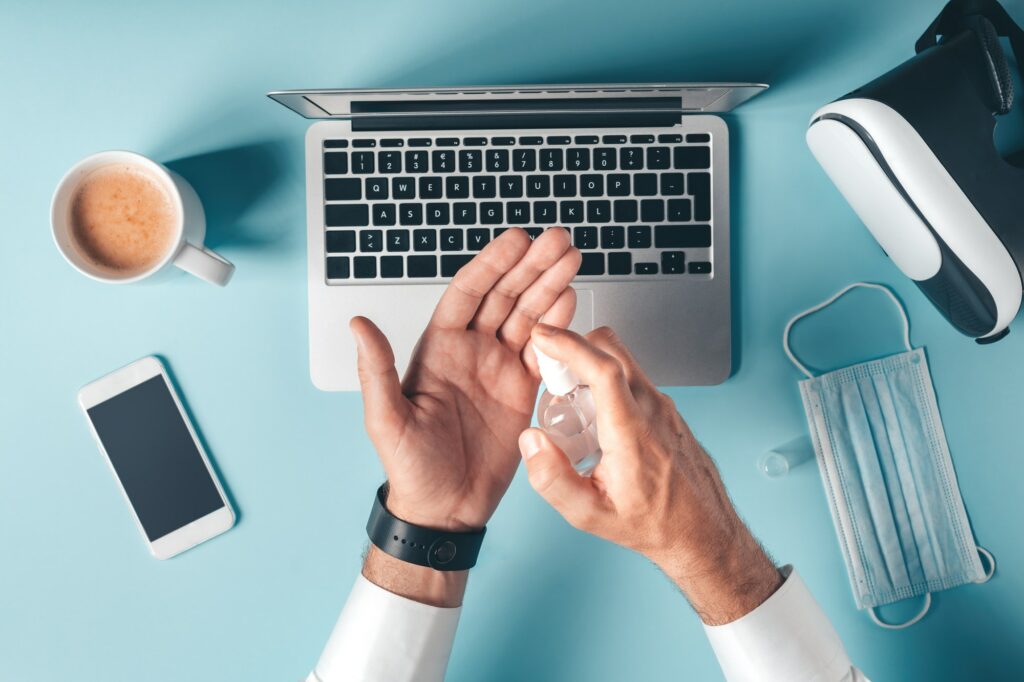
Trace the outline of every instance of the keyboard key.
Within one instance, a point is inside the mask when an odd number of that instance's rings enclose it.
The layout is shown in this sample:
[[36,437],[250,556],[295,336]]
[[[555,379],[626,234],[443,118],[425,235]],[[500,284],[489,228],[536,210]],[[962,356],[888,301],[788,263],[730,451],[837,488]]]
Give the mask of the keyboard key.
[[597,148],[594,150],[593,167],[596,170],[615,170],[617,166],[616,161],[616,153],[614,148]]
[[354,178],[327,178],[325,181],[325,199],[329,201],[358,200],[362,198],[361,188],[361,184],[359,180]]
[[516,140],[514,137],[495,137],[491,138],[491,144],[501,146],[510,146],[515,144]]
[[413,178],[404,177],[406,178],[394,178],[392,181],[392,193],[394,199],[410,199],[415,198],[415,182]]
[[324,155],[324,170],[325,174],[346,174],[348,171],[348,152],[326,152]]
[[706,221],[711,219],[711,204],[710,181],[710,174],[706,173],[690,173],[688,179],[689,191],[693,198],[694,210],[694,220]]
[[416,203],[402,203],[399,208],[399,221],[401,225],[411,225],[409,226],[421,225],[423,221],[423,205]]
[[402,169],[402,153],[397,151],[379,152],[379,164],[381,173],[399,173]]
[[449,204],[445,203],[428,203],[426,206],[426,220],[428,225],[448,225],[450,222],[450,217]]
[[692,216],[690,199],[685,198],[683,199],[670,199],[668,202],[668,211],[667,222],[687,222],[691,220]]
[[518,198],[523,196],[523,176],[502,176],[499,181],[499,192],[501,197],[506,198]]
[[424,255],[407,256],[407,275],[411,278],[432,278],[437,276],[437,258],[432,255],[428,256]]
[[690,262],[688,265],[689,274],[710,274],[712,271],[712,264],[709,262]]
[[609,174],[607,177],[607,194],[610,196],[629,196],[631,192],[630,176],[625,174]]
[[546,171],[559,171],[563,170],[563,149],[542,149],[540,153],[540,169]]
[[570,144],[571,140],[570,136],[548,136],[547,139],[547,143],[553,145],[566,145]]
[[531,241],[542,235],[545,229],[541,227],[528,227],[524,229],[531,239]]
[[684,174],[680,173],[665,173],[660,175],[661,185],[661,194],[667,196],[678,196],[684,194]]
[[[435,251],[437,246],[436,242],[437,234],[435,230],[431,229],[418,229],[413,231],[413,247],[414,251]],[[412,270],[411,265],[409,270]]]
[[594,174],[587,174],[580,177],[580,192],[581,196],[588,197],[603,196],[604,192],[604,179],[602,175]]
[[441,179],[433,176],[421,177],[419,180],[419,195],[421,199],[440,199],[442,196],[442,186]]
[[661,271],[665,274],[680,274],[685,272],[685,254],[681,251],[663,251],[661,254]]
[[560,204],[560,214],[562,223],[579,223],[583,221],[583,201],[562,201]]
[[388,180],[384,178],[367,178],[365,182],[366,194],[367,199],[385,199],[389,198]]
[[352,146],[358,148],[369,148],[376,147],[376,140],[374,139],[362,138],[364,139],[356,139],[352,141]]
[[548,225],[554,224],[557,220],[557,206],[555,201],[540,201],[533,204],[533,210],[534,214],[533,221],[535,224]]
[[452,205],[453,223],[457,225],[467,225],[476,223],[477,209],[477,204],[470,202],[458,202]]
[[471,255],[441,255],[441,275],[444,277],[452,277],[465,265],[474,257]]
[[626,135],[604,135],[602,138],[602,142],[605,144],[625,144],[627,140]]
[[577,144],[597,144],[599,140],[597,136],[591,136],[576,136],[573,141]]
[[590,153],[589,149],[583,148],[571,148],[566,151],[566,166],[568,170],[577,171],[585,171],[590,169]]
[[459,138],[453,137],[445,137],[441,138],[436,138],[436,146],[441,147],[452,147],[459,146],[460,142]]
[[380,274],[382,278],[390,279],[393,278],[401,278],[403,275],[403,258],[400,256],[382,256],[380,259]]
[[380,146],[385,148],[400,147],[404,147],[404,140],[395,138],[385,139],[380,140]]
[[681,143],[683,140],[682,135],[678,134],[662,134],[658,136],[658,143]]
[[436,150],[431,153],[432,163],[432,172],[439,173],[447,173],[455,171],[455,151],[451,150]]
[[651,275],[658,274],[658,263],[636,263],[634,267],[634,272],[638,275]]
[[674,148],[674,169],[705,169],[710,167],[710,148],[703,146],[682,146]]
[[614,220],[617,222],[637,222],[637,200],[618,200],[614,201]]
[[409,251],[410,245],[410,232],[407,230],[388,230],[386,233],[386,247],[388,252],[405,252]]
[[446,186],[446,191],[445,196],[450,199],[469,198],[469,179],[463,176],[451,176],[446,178],[445,182]]
[[625,247],[625,228],[621,226],[611,225],[606,225],[601,228],[601,247],[605,249],[621,249]]
[[461,251],[463,248],[463,231],[460,229],[444,229],[440,231],[440,246],[442,251]]
[[652,169],[666,169],[670,167],[671,159],[668,147],[650,147],[646,149],[647,157],[647,168]]
[[638,173],[633,176],[633,194],[637,196],[653,196],[657,194],[657,175],[648,173]]
[[331,256],[326,259],[326,273],[327,279],[347,279],[350,275],[350,261],[349,257],[337,256]]
[[639,225],[635,226],[629,226],[628,231],[628,244],[629,248],[638,249],[650,248],[652,243],[651,228],[645,225]]
[[377,261],[376,257],[370,256],[356,256],[353,260],[355,278],[362,279],[371,279],[376,277],[377,271]]
[[646,134],[635,134],[631,135],[629,140],[631,144],[650,144],[654,142],[654,136]]
[[686,141],[692,143],[705,143],[710,142],[710,134],[704,133],[695,133],[693,134],[688,134],[686,137]]
[[509,170],[509,151],[504,149],[493,149],[487,151],[485,158],[486,166],[487,170],[493,172],[504,172]]
[[459,153],[459,171],[463,173],[475,173],[482,170],[482,152],[479,150],[461,150]]
[[336,140],[324,140],[324,148],[347,148],[349,145],[349,141],[345,139],[340,139]]
[[383,250],[383,232],[379,230],[364,230],[359,232],[359,246],[361,252],[379,252]]
[[472,179],[473,193],[473,198],[480,199],[496,197],[496,178],[492,176],[474,176]]
[[504,227],[500,228],[495,228],[494,231],[494,238],[496,239],[503,233],[509,229],[510,228]]
[[607,200],[592,200],[587,202],[587,221],[594,223],[608,223],[611,219],[611,202]]
[[536,150],[532,149],[517,149],[512,152],[512,164],[513,170],[520,172],[531,172],[536,170]]
[[405,151],[405,162],[406,172],[413,173],[423,173],[428,171],[428,153],[425,151]]
[[429,138],[413,138],[408,140],[408,146],[413,147],[428,147],[432,146],[433,141]]
[[554,192],[554,197],[572,197],[576,196],[576,184],[577,180],[575,175],[558,175],[553,178]]
[[503,205],[499,202],[482,202],[480,205],[480,222],[483,224],[501,224],[503,222]]
[[480,251],[490,240],[490,230],[486,228],[476,228],[474,229],[469,229],[466,236],[467,248],[472,251]]
[[396,224],[396,206],[393,204],[375,204],[373,207],[373,224],[379,226],[392,226]]
[[607,254],[608,275],[627,275],[632,274],[632,255],[628,252],[616,252]]
[[573,229],[573,240],[574,246],[579,249],[584,250],[597,248],[598,242],[598,231],[597,227],[591,226],[579,226]]
[[375,158],[373,152],[352,152],[352,172],[358,174],[370,174],[375,172]]
[[509,202],[506,206],[506,222],[515,225],[522,225],[530,223],[530,202],[520,201],[518,202]]
[[325,206],[325,225],[328,227],[357,227],[369,225],[369,207],[364,204],[330,204]]
[[711,230],[709,225],[682,226],[660,225],[655,227],[655,248],[703,248],[711,246]]
[[487,146],[487,138],[483,137],[468,137],[463,139],[464,146]]
[[583,253],[581,263],[577,275],[601,275],[605,274],[605,262],[603,253]]
[[660,199],[646,199],[641,201],[641,220],[645,222],[664,222],[665,210],[664,201]]
[[628,147],[620,149],[620,167],[625,170],[627,169],[631,170],[643,168],[643,149],[635,147]]
[[348,230],[338,231],[328,230],[326,233],[325,244],[327,253],[350,253],[356,251],[356,232]]
[[524,137],[520,137],[518,142],[522,145],[541,145],[544,141],[543,137],[535,136],[528,136]]
[[526,178],[526,195],[531,198],[544,197],[550,196],[550,176],[544,175],[533,175]]

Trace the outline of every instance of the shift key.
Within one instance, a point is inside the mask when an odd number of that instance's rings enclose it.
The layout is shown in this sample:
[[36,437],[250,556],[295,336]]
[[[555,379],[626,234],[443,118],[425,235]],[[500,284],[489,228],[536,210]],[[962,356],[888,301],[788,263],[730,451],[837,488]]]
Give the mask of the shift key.
[[703,248],[711,246],[711,230],[709,225],[690,225],[684,226],[660,225],[655,227],[655,248]]
[[367,226],[369,223],[369,207],[364,204],[330,204],[326,206],[325,217],[326,226],[331,227],[356,227]]

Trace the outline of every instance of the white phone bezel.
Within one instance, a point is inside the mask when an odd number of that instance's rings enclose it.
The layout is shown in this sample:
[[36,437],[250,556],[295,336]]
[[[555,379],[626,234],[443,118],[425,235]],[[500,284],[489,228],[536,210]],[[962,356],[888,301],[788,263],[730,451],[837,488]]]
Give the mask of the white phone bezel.
[[[127,503],[138,530],[147,544],[152,555],[158,559],[168,559],[230,529],[235,523],[235,514],[211,465],[208,457],[161,361],[156,357],[148,356],[119,369],[83,387],[78,394],[78,402],[85,415],[92,436],[104,457],[119,488]],[[88,413],[89,409],[134,387],[157,376],[162,377],[169,391],[223,503],[222,507],[155,540],[150,541]]]

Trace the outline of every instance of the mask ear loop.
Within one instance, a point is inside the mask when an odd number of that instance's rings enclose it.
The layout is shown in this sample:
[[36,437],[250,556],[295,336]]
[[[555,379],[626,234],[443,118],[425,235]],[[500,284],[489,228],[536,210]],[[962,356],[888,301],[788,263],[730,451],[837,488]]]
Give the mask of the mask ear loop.
[[894,624],[887,623],[879,619],[875,612],[875,607],[868,607],[868,614],[875,624],[885,629],[894,630],[904,629],[913,625],[920,621],[926,614],[930,608],[932,601],[931,592],[925,594],[925,602],[920,612],[912,618],[904,623]]
[[814,374],[797,358],[791,349],[790,342],[791,331],[796,322],[827,307],[844,295],[855,288],[863,287],[880,290],[886,294],[899,309],[903,322],[903,341],[908,351],[913,350],[910,340],[909,318],[903,304],[888,287],[875,283],[857,282],[848,285],[824,301],[801,312],[790,319],[783,330],[783,345],[785,353],[792,363],[804,374],[809,378],[813,378]]
[[983,547],[977,546],[976,548],[979,553],[987,559],[989,567],[983,579],[974,582],[979,584],[987,582],[993,577],[996,569],[996,561],[993,555]]

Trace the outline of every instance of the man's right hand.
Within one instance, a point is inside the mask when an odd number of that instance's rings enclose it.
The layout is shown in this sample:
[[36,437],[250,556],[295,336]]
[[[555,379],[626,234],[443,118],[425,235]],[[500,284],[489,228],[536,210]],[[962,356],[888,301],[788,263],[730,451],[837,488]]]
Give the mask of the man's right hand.
[[658,565],[683,591],[703,621],[710,626],[724,624],[740,618],[765,601],[783,583],[779,572],[738,516],[727,495],[716,468],[675,408],[674,402],[656,389],[627,349],[609,328],[597,329],[585,338],[568,331],[541,324],[534,328],[531,340],[541,351],[567,364],[593,392],[597,410],[597,430],[603,457],[589,478],[578,475],[555,444],[539,429],[524,430],[519,441],[533,488],[575,527],[641,553]]

